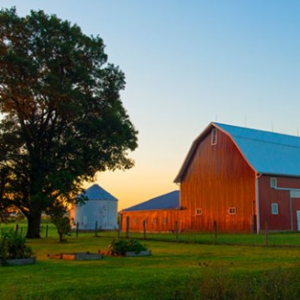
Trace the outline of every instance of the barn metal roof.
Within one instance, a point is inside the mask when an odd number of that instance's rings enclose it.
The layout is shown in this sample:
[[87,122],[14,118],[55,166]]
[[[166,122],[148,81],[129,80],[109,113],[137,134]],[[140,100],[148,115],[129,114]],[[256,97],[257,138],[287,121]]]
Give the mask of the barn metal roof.
[[[117,199],[108,192],[102,188],[97,184],[93,184],[92,186],[87,189],[83,195],[87,197],[90,200],[105,200],[118,201]],[[80,197],[82,195],[81,193]]]
[[210,132],[213,127],[217,128],[222,131],[230,137],[236,145],[245,159],[254,170],[255,172],[263,174],[300,177],[300,137],[253,129],[229,125],[213,122],[197,138],[194,142],[187,156],[179,173],[175,179],[175,182],[180,182],[193,155],[202,139]]
[[179,202],[179,191],[174,191],[169,193],[168,193],[154,198],[134,206],[130,207],[126,209],[122,210],[122,212],[135,211],[151,210],[172,209],[176,209],[180,207]]

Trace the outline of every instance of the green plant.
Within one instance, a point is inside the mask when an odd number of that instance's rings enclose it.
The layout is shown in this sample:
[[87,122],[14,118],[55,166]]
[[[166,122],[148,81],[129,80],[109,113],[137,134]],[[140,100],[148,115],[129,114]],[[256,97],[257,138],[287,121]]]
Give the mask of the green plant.
[[61,242],[65,242],[67,241],[66,236],[71,236],[71,230],[72,230],[69,218],[66,215],[68,207],[63,203],[58,201],[53,204],[53,206],[46,211],[49,216],[51,221],[55,226],[57,230],[57,232],[59,236],[59,241]]
[[34,253],[30,247],[26,245],[26,239],[20,235],[15,232],[9,232],[4,234],[0,241],[0,257],[4,262],[8,260],[9,259],[15,259],[28,258],[33,257]]
[[134,252],[137,254],[141,252],[141,251],[145,251],[147,250],[146,246],[141,244],[138,240],[133,240],[135,239],[128,240],[114,239],[111,243],[108,248],[108,253],[111,255],[125,255],[126,252]]

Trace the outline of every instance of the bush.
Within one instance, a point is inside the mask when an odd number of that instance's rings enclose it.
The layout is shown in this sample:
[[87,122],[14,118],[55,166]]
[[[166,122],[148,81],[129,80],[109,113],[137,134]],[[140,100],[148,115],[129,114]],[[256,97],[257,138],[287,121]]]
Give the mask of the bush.
[[134,252],[137,254],[141,252],[142,251],[146,251],[147,249],[145,245],[143,245],[138,241],[133,239],[129,240],[123,240],[119,239],[119,240],[114,239],[111,243],[108,248],[108,254],[113,255],[125,255],[126,252]]
[[4,261],[4,262],[8,260],[9,259],[15,259],[30,258],[34,256],[34,254],[32,250],[29,246],[26,245],[26,239],[20,235],[15,232],[11,232],[4,234],[0,241],[0,259]]
[[58,201],[58,202],[54,203],[52,207],[48,209],[46,213],[48,214],[52,223],[56,226],[57,232],[59,236],[59,241],[61,242],[65,242],[67,241],[66,236],[71,236],[71,230],[72,230],[69,218],[66,215],[67,210],[67,206],[63,203]]

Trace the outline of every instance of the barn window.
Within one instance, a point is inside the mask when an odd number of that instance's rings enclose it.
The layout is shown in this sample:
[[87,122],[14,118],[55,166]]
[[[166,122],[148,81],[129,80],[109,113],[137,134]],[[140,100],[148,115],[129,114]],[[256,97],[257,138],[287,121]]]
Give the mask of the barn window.
[[271,206],[271,213],[274,215],[278,215],[278,203],[272,203]]
[[157,218],[153,218],[153,224],[156,224],[157,222]]
[[167,223],[167,218],[165,218],[167,217],[163,218],[163,225],[166,225]]
[[201,208],[197,208],[196,211],[196,215],[202,215],[202,209]]
[[137,226],[137,218],[134,218],[133,222],[135,226],[136,224]]
[[277,178],[273,178],[275,177],[271,178],[270,179],[270,184],[271,188],[276,188],[277,186]]
[[236,207],[230,207],[229,210],[229,214],[231,215],[235,215],[237,212]]
[[211,145],[216,145],[217,143],[217,130],[215,127],[213,130],[212,128],[211,137]]

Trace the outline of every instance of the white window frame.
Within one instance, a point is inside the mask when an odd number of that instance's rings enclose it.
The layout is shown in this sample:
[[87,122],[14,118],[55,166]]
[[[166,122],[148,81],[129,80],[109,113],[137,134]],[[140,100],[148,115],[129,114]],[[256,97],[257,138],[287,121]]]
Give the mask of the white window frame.
[[197,208],[195,212],[196,215],[202,215],[202,209],[201,208]]
[[164,217],[163,220],[163,225],[167,225],[167,217]]
[[237,208],[235,207],[229,207],[228,211],[229,215],[236,215],[237,213]]
[[213,128],[211,132],[211,145],[217,145],[217,136],[218,138],[217,134],[218,132],[216,128]]
[[271,177],[270,180],[270,187],[273,188],[277,188],[277,178],[275,177]]
[[134,218],[133,220],[133,224],[136,225],[137,225],[137,218]]
[[274,215],[278,215],[279,214],[279,210],[278,203],[271,203],[271,214]]

